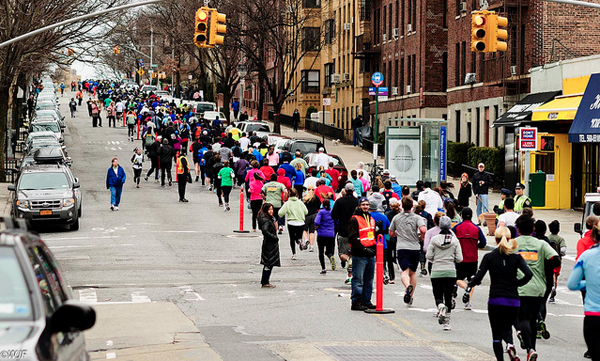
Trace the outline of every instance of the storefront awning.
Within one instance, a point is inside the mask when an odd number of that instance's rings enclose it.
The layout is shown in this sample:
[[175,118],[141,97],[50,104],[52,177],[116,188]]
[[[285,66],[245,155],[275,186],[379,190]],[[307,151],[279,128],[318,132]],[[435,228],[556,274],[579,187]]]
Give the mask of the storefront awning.
[[538,93],[528,95],[503,114],[493,123],[492,127],[509,126],[518,126],[523,122],[531,120],[531,115],[533,110],[546,103],[551,100],[561,92],[559,91],[554,91],[550,92]]
[[588,142],[600,143],[600,74],[592,74],[589,81],[581,101],[581,105],[578,110],[574,120],[568,133],[569,142],[573,143]]
[[557,96],[555,99],[533,110],[532,119],[534,121],[547,121],[570,120],[574,119],[582,98],[582,94],[572,94],[568,95]]

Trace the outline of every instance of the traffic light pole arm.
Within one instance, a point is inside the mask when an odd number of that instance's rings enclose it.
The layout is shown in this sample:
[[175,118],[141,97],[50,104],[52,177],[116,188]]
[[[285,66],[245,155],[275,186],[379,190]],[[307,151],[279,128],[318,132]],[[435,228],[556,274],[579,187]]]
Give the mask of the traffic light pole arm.
[[544,1],[553,2],[567,4],[588,7],[600,9],[600,4],[585,2],[586,1],[572,0],[541,0]]
[[0,43],[0,48],[7,46],[11,44],[30,37],[61,26],[67,25],[84,20],[102,15],[108,13],[125,9],[158,3],[165,0],[147,0],[138,3],[130,4],[114,7],[89,14],[84,15],[70,19],[54,24],[44,27],[22,35],[16,37],[2,43]]
[[142,52],[137,50],[133,47],[129,46],[124,46],[124,48],[128,49],[140,54],[145,57],[150,58],[150,56]]

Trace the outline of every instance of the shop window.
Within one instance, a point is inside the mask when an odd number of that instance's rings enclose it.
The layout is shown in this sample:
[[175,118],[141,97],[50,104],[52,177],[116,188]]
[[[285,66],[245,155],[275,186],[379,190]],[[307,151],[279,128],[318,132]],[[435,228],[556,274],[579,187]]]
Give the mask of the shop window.
[[554,153],[542,153],[540,154],[536,154],[536,171],[541,171],[547,174],[555,174],[555,166],[554,168],[555,161],[555,157]]

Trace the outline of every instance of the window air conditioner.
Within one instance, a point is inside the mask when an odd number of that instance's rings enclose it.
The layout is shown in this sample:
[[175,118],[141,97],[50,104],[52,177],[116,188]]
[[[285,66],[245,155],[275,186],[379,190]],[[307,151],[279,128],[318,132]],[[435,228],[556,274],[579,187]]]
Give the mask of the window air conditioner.
[[392,37],[397,40],[399,37],[399,29],[397,28],[393,28],[392,31]]
[[339,84],[340,82],[340,74],[332,74],[331,77],[331,83],[334,84]]
[[465,84],[472,84],[476,83],[476,74],[474,73],[467,73],[465,77]]
[[344,30],[349,31],[350,29],[350,23],[344,23]]
[[412,24],[407,24],[407,33],[413,32],[412,31]]
[[387,40],[387,34],[384,33],[382,36],[382,42],[386,42]]
[[461,13],[466,12],[467,12],[467,3],[464,1],[460,3],[460,11]]
[[411,85],[407,85],[406,88],[406,93],[409,94],[411,93]]
[[391,94],[392,92],[392,96],[397,96],[399,92],[399,91],[398,87],[392,87]]
[[349,81],[350,79],[350,74],[348,73],[343,73],[342,80],[342,81],[346,82],[344,81]]

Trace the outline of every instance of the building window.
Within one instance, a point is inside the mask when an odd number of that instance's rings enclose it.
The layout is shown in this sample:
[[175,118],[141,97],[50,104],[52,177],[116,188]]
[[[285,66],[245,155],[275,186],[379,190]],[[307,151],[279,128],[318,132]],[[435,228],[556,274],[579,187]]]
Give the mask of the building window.
[[412,28],[411,16],[412,12],[412,0],[408,0],[407,18],[407,35],[410,35],[410,33],[408,30],[408,25],[411,25]]
[[302,45],[303,51],[316,51],[319,49],[320,37],[320,27],[303,27],[303,38]]
[[455,86],[459,86],[460,84],[460,43],[456,43],[455,46]]
[[412,7],[412,19],[411,23],[413,26],[412,32],[416,32],[416,24],[417,4],[416,0],[413,0]]
[[461,76],[459,79],[460,84],[464,84],[464,78],[466,74],[466,42],[462,42],[461,47]]
[[[385,34],[387,29],[386,27],[387,17],[387,6],[383,6],[383,10],[382,21],[383,23],[381,28],[384,35]],[[386,37],[386,41],[389,40],[387,35]],[[390,33],[389,35],[391,35]],[[383,39],[382,40],[383,42]]]
[[412,81],[411,86],[412,84],[411,90],[413,93],[417,91],[416,72],[416,55],[412,55]]
[[359,72],[362,73],[370,73],[370,59],[360,59],[360,67]]
[[331,75],[335,73],[335,65],[332,63],[326,63],[324,67],[325,74],[324,81],[326,87],[331,87]]
[[365,20],[366,21],[371,20],[371,13],[370,15],[371,7],[371,1],[369,0],[361,0],[361,20]]
[[[411,71],[412,67],[411,56],[408,56],[407,59],[407,89],[412,86]],[[408,94],[408,89],[407,92]]]
[[400,34],[402,37],[405,33],[405,2],[406,1],[402,0],[401,4],[400,17]]
[[399,95],[403,95],[405,91],[404,86],[405,82],[404,81],[404,75],[405,71],[404,64],[405,66],[404,58],[400,59],[400,70],[398,74],[399,80]]
[[448,55],[445,51],[442,55],[442,87],[441,91],[445,92],[447,91],[448,83]]
[[317,70],[302,70],[302,93],[320,93],[320,72]]
[[303,0],[303,7],[306,8],[320,8],[320,0]]
[[481,120],[480,108],[476,108],[475,111],[476,112],[475,131],[476,141],[474,142],[476,146],[480,146],[481,145],[480,140],[480,120]]
[[476,73],[476,59],[477,53],[473,52],[471,54],[471,68],[470,66],[471,71],[469,72],[473,73]]
[[333,40],[335,37],[335,23],[334,19],[330,19],[325,21],[324,25],[325,37],[324,42],[325,40],[325,44],[332,44]]
[[388,35],[389,33],[389,39],[387,40],[391,40],[392,35],[393,21],[393,4],[391,3],[390,2],[388,14],[389,19],[388,23],[389,29]]
[[398,83],[399,71],[398,67],[399,65],[398,59],[395,59],[394,68],[394,77],[389,79],[391,79],[391,82],[394,87],[398,87]]
[[392,82],[392,67],[392,63],[390,60],[388,63],[388,69],[387,78],[388,80],[387,84],[391,84]]

